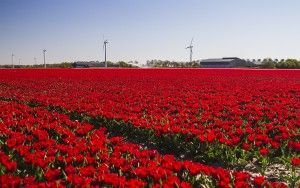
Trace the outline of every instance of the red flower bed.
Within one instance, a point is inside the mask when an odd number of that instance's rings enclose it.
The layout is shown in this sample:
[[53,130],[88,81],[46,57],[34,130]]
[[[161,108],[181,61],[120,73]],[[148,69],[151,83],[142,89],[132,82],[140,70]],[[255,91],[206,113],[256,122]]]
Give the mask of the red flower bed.
[[[76,121],[72,121],[65,115],[50,112],[42,108],[31,108],[27,106],[13,102],[6,102],[0,101],[0,108],[5,110],[0,113],[1,120],[0,127],[1,132],[0,135],[1,140],[0,151],[1,160],[0,161],[1,172],[0,177],[3,187],[20,186],[29,186],[38,185],[42,187],[51,186],[83,186],[112,185],[116,187],[142,187],[148,185],[155,187],[175,187],[173,186],[184,187],[199,186],[206,183],[213,186],[227,187],[231,185],[240,186],[249,186],[257,184],[258,180],[245,172],[232,172],[227,170],[188,161],[180,161],[176,159],[171,155],[161,155],[155,150],[150,150],[142,149],[139,145],[126,142],[123,137],[114,137],[108,138],[105,132],[105,128],[95,129],[92,125]],[[259,184],[285,186],[284,184],[268,182],[262,178]]]
[[[5,99],[15,99],[21,101],[34,101],[46,106],[58,106],[70,111],[78,112],[93,117],[101,116],[107,119],[121,120],[131,124],[138,129],[142,128],[146,130],[153,131],[156,137],[167,135],[183,137],[185,143],[193,144],[196,138],[203,149],[199,151],[212,159],[220,160],[231,165],[237,164],[244,165],[256,158],[262,167],[266,167],[273,163],[281,163],[287,161],[285,165],[290,164],[292,158],[300,158],[300,123],[299,119],[300,101],[300,71],[286,70],[265,70],[187,69],[152,69],[148,70],[128,69],[112,69],[108,70],[98,69],[83,70],[79,69],[53,69],[51,70],[1,70],[0,79],[0,98]],[[78,130],[78,134],[86,130]]]

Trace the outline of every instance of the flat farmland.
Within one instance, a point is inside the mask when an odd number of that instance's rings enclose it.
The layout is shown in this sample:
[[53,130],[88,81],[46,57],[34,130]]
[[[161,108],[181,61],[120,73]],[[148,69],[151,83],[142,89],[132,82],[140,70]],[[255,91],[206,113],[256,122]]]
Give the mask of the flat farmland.
[[78,187],[86,186],[95,187],[295,187],[299,186],[300,160],[300,71],[294,70],[225,69],[16,69],[2,69],[0,74],[0,181],[3,187],[59,186]]

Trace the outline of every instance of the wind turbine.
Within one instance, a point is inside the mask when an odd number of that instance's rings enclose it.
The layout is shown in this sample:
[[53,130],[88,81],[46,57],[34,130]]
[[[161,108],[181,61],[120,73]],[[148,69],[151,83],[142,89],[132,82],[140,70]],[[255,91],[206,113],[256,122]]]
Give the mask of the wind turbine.
[[190,44],[190,45],[186,47],[186,49],[190,49],[190,62],[192,62],[192,57],[193,51],[192,50],[193,46],[192,42],[193,44],[193,37]]
[[14,68],[14,56],[15,56],[12,52],[11,58],[12,56],[12,68]]
[[108,42],[107,38],[106,40],[104,40],[103,44],[103,48],[105,55],[104,60],[106,69],[107,67],[106,54],[106,47]]
[[46,50],[44,48],[43,52],[44,64],[44,68],[46,68],[46,63],[45,56]]

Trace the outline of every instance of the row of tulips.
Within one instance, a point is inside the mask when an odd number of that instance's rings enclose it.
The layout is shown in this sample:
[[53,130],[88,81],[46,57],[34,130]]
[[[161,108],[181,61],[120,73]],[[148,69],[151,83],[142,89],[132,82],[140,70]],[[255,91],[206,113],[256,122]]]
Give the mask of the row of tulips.
[[192,162],[176,160],[173,155],[161,155],[155,150],[142,149],[139,145],[126,142],[123,137],[108,137],[105,128],[96,128],[89,124],[76,121],[71,121],[66,115],[48,111],[43,108],[38,107],[32,108],[26,105],[13,102],[0,101],[0,108],[3,109],[0,113],[0,139],[1,137],[0,154],[1,158],[0,163],[0,173],[1,187],[36,186],[40,187],[57,186],[86,186],[141,187],[149,186],[154,187],[188,187],[211,186],[228,187],[232,186],[239,187],[260,186],[287,187],[284,183],[266,181],[263,176],[253,177],[249,174],[245,172],[236,172]]
[[[192,158],[205,162],[214,161],[221,161],[226,166],[245,166],[256,158],[262,168],[258,171],[263,174],[268,165],[275,163],[282,163],[289,169],[290,161],[300,158],[300,124],[299,120],[300,100],[300,72],[288,70],[217,70],[213,69],[207,70],[183,69],[116,70],[55,70],[2,70],[0,77],[0,97],[7,98],[14,98],[18,100],[36,102],[45,106],[52,105],[61,107],[70,111],[86,114],[91,117],[100,117],[124,122],[132,125],[138,130],[142,129],[148,131],[147,136],[139,139],[144,140],[150,140],[155,135],[155,140],[162,138],[167,141],[171,139],[174,147],[178,146],[185,154],[190,153]],[[192,147],[180,147],[187,144]],[[184,148],[191,148],[191,152]],[[127,134],[125,129],[123,135]]]

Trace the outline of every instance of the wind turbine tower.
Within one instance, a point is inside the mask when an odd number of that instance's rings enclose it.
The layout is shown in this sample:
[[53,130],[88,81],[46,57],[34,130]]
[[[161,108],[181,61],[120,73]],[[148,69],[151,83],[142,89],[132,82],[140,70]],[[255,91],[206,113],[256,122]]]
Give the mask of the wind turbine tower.
[[105,55],[104,59],[105,65],[106,69],[107,67],[106,54],[106,48],[108,41],[109,40],[104,40],[103,47]]
[[186,49],[190,49],[190,62],[192,62],[193,49],[192,51],[193,47],[193,37],[190,44],[190,45],[186,47]]
[[45,56],[46,50],[44,48],[43,52],[44,64],[44,68],[46,68],[46,61]]
[[15,56],[12,52],[11,58],[12,56],[12,68],[14,68],[14,56]]

